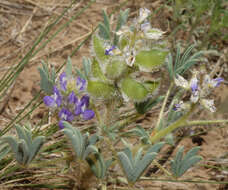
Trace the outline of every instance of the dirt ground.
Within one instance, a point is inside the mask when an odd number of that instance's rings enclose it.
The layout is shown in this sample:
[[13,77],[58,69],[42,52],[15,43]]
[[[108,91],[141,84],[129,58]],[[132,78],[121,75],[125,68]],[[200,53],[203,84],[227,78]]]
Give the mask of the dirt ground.
[[[111,11],[119,6],[122,0],[98,0],[77,19],[71,23],[69,27],[62,32],[32,59],[20,75],[6,98],[0,101],[0,129],[11,121],[35,95],[39,90],[40,77],[37,68],[41,66],[41,60],[47,61],[57,68],[64,62],[78,44],[89,35],[91,31],[98,23],[101,19],[101,12],[102,8]],[[35,39],[47,24],[50,18],[58,16],[62,11],[66,7],[70,4],[71,0],[0,0],[0,78],[5,74],[9,68],[16,66],[32,45]],[[202,130],[207,131],[207,134],[197,136],[202,140],[202,142],[200,154],[204,159],[199,166],[195,167],[186,173],[183,179],[202,180],[228,181],[228,173],[227,169],[228,165],[228,135],[227,124],[221,127],[215,126],[201,127]],[[176,190],[187,189],[198,190],[216,190],[228,189],[228,185],[183,183],[161,182],[142,181],[136,184],[139,189]],[[227,84],[223,84],[215,91],[216,103],[223,103],[218,108],[218,113],[214,114],[207,113],[201,110],[193,116],[198,119],[209,118],[227,118],[228,114],[228,110],[225,101],[228,97],[228,89]],[[154,11],[158,5],[162,4],[162,0],[132,1],[126,5],[132,9],[132,15],[133,17],[138,7],[145,6]],[[157,20],[153,21],[155,26],[169,33],[170,29],[164,20],[170,16],[169,11],[155,15]],[[90,43],[86,43],[72,58],[73,64],[80,67],[83,56],[89,56],[89,51]],[[31,116],[32,122],[35,124],[39,122],[47,112],[43,104]],[[64,23],[67,19],[84,5],[88,1],[79,1],[75,5],[64,17],[60,24]],[[191,137],[186,137],[180,142],[179,146],[184,144],[186,151],[196,145]],[[153,118],[148,118],[151,120],[143,122],[145,126],[151,125]],[[160,172],[155,175],[162,177],[163,173]],[[184,37],[184,33],[178,37]],[[223,168],[222,171],[216,168]]]

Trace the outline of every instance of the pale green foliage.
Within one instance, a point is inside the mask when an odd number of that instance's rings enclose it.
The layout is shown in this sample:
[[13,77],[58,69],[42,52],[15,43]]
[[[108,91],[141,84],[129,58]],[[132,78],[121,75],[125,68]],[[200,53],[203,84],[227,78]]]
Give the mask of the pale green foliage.
[[96,135],[89,137],[89,134],[87,133],[84,135],[82,135],[80,131],[76,128],[74,128],[67,122],[63,122],[65,127],[62,131],[66,135],[69,140],[76,155],[78,159],[83,160],[85,160],[90,153],[98,153],[98,150],[96,146],[94,146],[99,137]]
[[71,126],[68,122],[64,122],[64,124],[65,128],[62,130],[69,140],[75,153],[78,160],[79,161],[86,160],[96,177],[101,179],[105,177],[108,168],[112,161],[111,160],[105,161],[95,145],[97,141],[98,141],[100,137],[96,134],[89,137],[89,134],[87,133],[83,135],[81,133],[78,129]]
[[156,157],[157,153],[164,144],[162,143],[158,143],[149,148],[143,157],[143,148],[140,148],[136,153],[134,157],[129,147],[125,148],[124,151],[118,153],[118,156],[122,167],[125,174],[127,178],[130,183],[135,183],[140,177],[147,168],[151,163],[154,159]]
[[4,143],[8,143],[11,149],[14,154],[15,158],[19,164],[26,165],[28,165],[34,159],[38,152],[41,148],[44,143],[45,139],[45,137],[43,136],[38,136],[33,139],[32,140],[32,135],[30,127],[26,128],[25,127],[18,125],[15,126],[17,133],[19,139],[14,138],[16,137],[10,136],[2,137],[0,140],[1,141]]
[[91,156],[86,158],[86,160],[88,163],[91,169],[97,178],[102,179],[106,176],[107,170],[110,165],[111,165],[112,161],[113,160],[109,160],[105,161],[102,155],[98,152],[96,153],[95,153]]
[[172,79],[178,74],[181,75],[188,70],[201,59],[199,59],[200,57],[205,52],[203,51],[198,51],[198,52],[193,54],[192,51],[195,46],[196,45],[191,45],[185,49],[183,53],[181,53],[181,49],[179,43],[177,46],[175,60],[174,62],[173,57],[170,53],[168,56],[167,69],[168,67],[169,74]]
[[178,152],[177,152],[175,157],[174,160],[171,161],[171,170],[173,174],[176,178],[180,177],[190,168],[201,160],[202,160],[202,157],[197,155],[196,155],[200,148],[201,147],[195,147],[188,151],[184,157],[183,156],[184,147],[183,146],[179,148]]
[[10,147],[6,144],[1,144],[0,147],[0,162],[1,160],[2,159],[10,152]]
[[39,67],[38,69],[40,74],[41,80],[40,86],[41,90],[42,90],[47,94],[49,95],[52,94],[54,83],[55,85],[55,81],[56,73],[54,67],[52,68],[50,74],[49,71],[48,66],[43,60],[42,62],[42,68]]

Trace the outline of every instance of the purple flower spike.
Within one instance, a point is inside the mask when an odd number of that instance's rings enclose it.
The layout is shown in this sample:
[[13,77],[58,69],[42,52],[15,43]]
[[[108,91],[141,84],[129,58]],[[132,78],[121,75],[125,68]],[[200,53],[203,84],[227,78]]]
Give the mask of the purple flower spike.
[[76,86],[77,84],[77,90],[78,88],[80,92],[81,91],[85,90],[86,84],[86,80],[79,77],[77,77]]
[[44,102],[46,106],[51,107],[55,107],[56,106],[56,102],[55,102],[54,98],[53,98],[50,96],[45,96],[43,99]]
[[78,99],[73,91],[69,94],[68,98],[68,102],[71,104],[76,104],[78,101]]
[[213,79],[215,82],[215,87],[218,87],[223,81],[224,83],[224,79],[220,77]]
[[67,89],[67,77],[65,72],[63,72],[60,76],[59,78],[60,82],[60,86],[63,91],[66,91]]
[[111,52],[117,47],[113,45],[112,47],[105,50],[105,55],[112,55],[112,53]]
[[81,98],[80,102],[81,100],[81,106],[85,105],[86,109],[89,105],[89,96],[87,95],[85,95]]
[[89,120],[93,118],[95,114],[94,111],[88,109],[89,105],[89,97],[88,95],[84,95],[80,100],[77,104],[76,102],[75,112],[74,112],[76,116],[82,114],[82,118],[85,120]]
[[62,98],[60,93],[58,89],[57,89],[55,85],[53,88],[53,95],[51,96],[45,96],[43,100],[45,104],[49,107],[55,108],[53,107],[58,107],[60,106],[62,102]]
[[94,111],[90,110],[85,110],[83,114],[82,115],[84,120],[89,120],[93,118],[95,114]]
[[53,97],[58,107],[61,105],[62,101],[62,97],[57,87],[55,85],[53,88],[53,94],[54,92]]
[[67,108],[62,108],[59,113],[59,119],[60,117],[59,125],[60,129],[64,128],[63,123],[61,122],[65,121],[69,121],[69,122],[73,121],[74,117],[73,113],[66,109]]

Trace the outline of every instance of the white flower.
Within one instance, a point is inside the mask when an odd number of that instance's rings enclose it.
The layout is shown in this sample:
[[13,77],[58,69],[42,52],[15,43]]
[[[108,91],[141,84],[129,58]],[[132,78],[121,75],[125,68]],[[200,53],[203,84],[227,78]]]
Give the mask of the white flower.
[[139,12],[138,23],[142,23],[151,13],[151,11],[145,8],[140,8]]
[[120,36],[125,35],[132,33],[132,32],[128,26],[122,26],[121,29],[116,32],[116,35]]
[[177,76],[174,80],[174,81],[177,87],[178,86],[179,86],[187,90],[191,87],[189,87],[189,82],[181,76],[177,74]]
[[224,81],[224,79],[219,77],[214,79],[211,79],[209,75],[205,75],[203,82],[203,87],[208,88],[206,87],[210,88],[214,88],[220,85],[220,83]]
[[214,105],[214,100],[212,99],[201,99],[200,102],[204,107],[212,112],[215,112],[216,111],[216,107]]
[[126,46],[123,51],[124,51],[124,58],[126,62],[126,64],[130,66],[131,67],[132,67],[135,61],[136,52],[134,48],[131,49],[129,46]]

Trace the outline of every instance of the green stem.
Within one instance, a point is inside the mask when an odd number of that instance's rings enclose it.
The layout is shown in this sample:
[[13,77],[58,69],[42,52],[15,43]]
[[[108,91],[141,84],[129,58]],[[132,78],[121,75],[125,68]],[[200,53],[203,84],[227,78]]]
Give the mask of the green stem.
[[189,126],[202,125],[207,125],[220,124],[224,124],[228,123],[228,120],[196,120],[194,121],[188,121],[185,125],[185,126]]
[[163,103],[159,116],[155,129],[155,131],[158,131],[160,127],[161,120],[162,120],[165,107],[166,106],[169,95],[173,86],[173,83],[171,83],[168,90],[166,94],[166,96],[163,102]]
[[150,139],[151,143],[154,143],[161,139],[172,132],[173,131],[179,127],[187,124],[187,119],[190,115],[194,109],[195,107],[195,105],[193,105],[189,111],[179,119],[178,120],[167,127],[157,132],[155,132],[155,133]]

